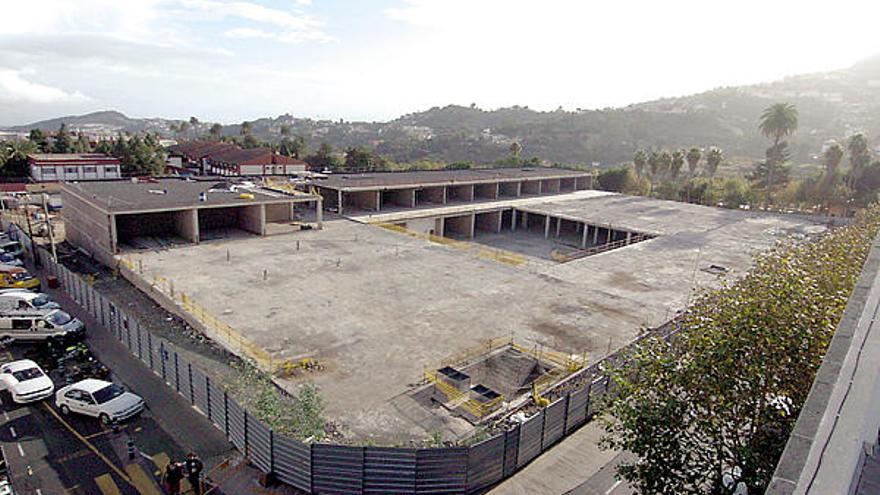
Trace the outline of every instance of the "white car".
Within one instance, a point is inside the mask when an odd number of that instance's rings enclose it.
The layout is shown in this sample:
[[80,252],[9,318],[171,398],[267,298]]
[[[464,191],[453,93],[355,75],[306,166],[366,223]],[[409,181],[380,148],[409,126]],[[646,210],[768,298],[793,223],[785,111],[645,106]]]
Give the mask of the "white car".
[[50,297],[44,293],[40,293],[23,290],[13,292],[8,292],[0,293],[0,307],[7,306],[17,309],[59,309],[60,305],[56,302],[52,301]]
[[66,415],[72,412],[99,418],[103,424],[108,424],[125,420],[134,416],[142,411],[144,407],[144,400],[135,394],[125,391],[122,387],[111,382],[94,379],[87,379],[64,387],[58,390],[56,394],[56,406]]
[[54,388],[53,382],[33,360],[19,360],[0,366],[0,385],[5,390],[9,391],[14,402],[21,404],[42,400],[52,395]]

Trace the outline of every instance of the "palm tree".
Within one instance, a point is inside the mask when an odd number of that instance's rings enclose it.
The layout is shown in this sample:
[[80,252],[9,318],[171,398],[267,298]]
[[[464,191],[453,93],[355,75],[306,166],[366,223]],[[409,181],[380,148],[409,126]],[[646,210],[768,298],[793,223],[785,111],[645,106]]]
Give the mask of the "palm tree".
[[247,121],[243,121],[241,125],[240,132],[240,134],[244,136],[248,135],[252,133],[252,125],[251,123]]
[[289,136],[291,132],[291,128],[290,125],[286,124],[282,124],[280,127],[280,132],[281,136]]
[[722,150],[716,147],[710,147],[706,154],[706,174],[710,177],[714,177],[720,165],[723,161],[724,157]]
[[190,127],[193,132],[197,135],[198,135],[198,127],[200,123],[199,119],[195,116],[191,116],[189,120]]
[[209,132],[210,136],[215,140],[219,139],[221,135],[222,131],[222,125],[218,123],[215,123],[210,127]]
[[767,175],[765,187],[765,210],[769,207],[774,180],[774,169],[780,166],[786,155],[784,138],[794,133],[798,126],[798,112],[795,105],[788,103],[775,103],[766,108],[761,115],[758,127],[762,135],[773,140],[773,145],[767,152]]
[[688,165],[690,175],[694,176],[699,165],[699,163],[702,158],[702,150],[696,147],[692,147],[687,153],[685,157]]
[[822,156],[822,161],[825,167],[825,173],[826,177],[830,177],[836,174],[840,164],[844,155],[843,147],[838,143],[834,142],[827,147]]
[[867,139],[863,133],[857,133],[849,138],[847,145],[847,150],[849,155],[849,159],[851,167],[849,181],[849,188],[855,190],[856,185],[870,161],[871,155]]
[[670,176],[673,181],[676,180],[685,162],[685,158],[686,152],[681,149],[674,151],[671,156]]
[[515,141],[510,145],[509,149],[512,157],[516,159],[518,159],[520,156],[522,149],[522,147],[520,143]]
[[671,169],[672,165],[673,158],[671,153],[667,150],[662,150],[659,154],[657,160],[657,168],[660,175],[665,175],[669,173]]
[[636,174],[642,176],[644,172],[648,159],[648,157],[645,151],[640,149],[635,152],[633,158],[633,162]]

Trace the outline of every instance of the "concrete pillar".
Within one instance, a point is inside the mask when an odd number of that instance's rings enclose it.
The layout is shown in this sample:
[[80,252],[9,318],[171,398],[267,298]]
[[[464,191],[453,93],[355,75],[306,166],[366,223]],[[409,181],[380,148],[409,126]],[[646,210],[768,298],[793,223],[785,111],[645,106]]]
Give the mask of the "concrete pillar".
[[337,206],[337,210],[339,215],[343,215],[343,193],[340,189],[340,191],[338,191]]
[[607,239],[606,243],[610,243],[612,239],[613,229],[610,228],[610,226],[607,230],[608,236],[607,234]]
[[174,213],[175,229],[180,236],[191,243],[198,244],[199,242],[198,216],[197,209],[193,208],[193,209],[178,211]]
[[598,237],[599,227],[597,226],[593,226],[593,243],[595,246],[598,242]]
[[110,232],[111,242],[111,252],[115,254],[119,251],[117,249],[118,239],[116,223],[116,215],[111,214],[109,217]]
[[583,224],[582,233],[581,246],[582,250],[586,248],[588,232],[589,230],[588,226],[585,224]]
[[503,228],[503,210],[498,210],[497,215],[497,226],[496,233],[501,233]]
[[323,229],[323,198],[318,197],[316,205],[316,217],[318,231]]
[[443,237],[444,235],[444,217],[438,217],[435,221],[435,234],[439,237]]
[[556,218],[556,231],[555,235],[558,239],[560,237],[561,227],[562,218]]
[[511,216],[511,227],[510,227],[512,232],[516,230],[517,216],[517,211],[516,209],[512,209]]
[[375,194],[375,211],[380,211],[382,202],[381,191],[376,191]]
[[523,211],[525,212],[522,212],[521,221],[521,225],[523,229],[528,230],[528,212]]
[[544,237],[547,238],[549,237],[550,225],[551,216],[547,215],[545,217],[544,233]]
[[631,240],[632,233],[631,232],[627,232],[626,235],[626,239],[625,244],[628,245],[630,244]]
[[472,239],[475,237],[475,231],[476,217],[475,213],[472,213],[470,217],[470,227],[469,238]]

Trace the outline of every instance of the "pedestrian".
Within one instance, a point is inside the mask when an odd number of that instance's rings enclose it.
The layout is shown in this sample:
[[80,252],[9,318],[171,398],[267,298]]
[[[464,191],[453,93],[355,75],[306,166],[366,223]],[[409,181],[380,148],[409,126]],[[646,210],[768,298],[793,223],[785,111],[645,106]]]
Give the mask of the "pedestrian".
[[187,456],[184,464],[185,472],[192,489],[192,493],[196,495],[201,495],[201,488],[200,477],[204,466],[202,462],[194,452],[190,452]]
[[169,495],[179,495],[180,493],[181,482],[183,477],[183,466],[179,462],[169,461],[163,472],[162,480],[166,491]]

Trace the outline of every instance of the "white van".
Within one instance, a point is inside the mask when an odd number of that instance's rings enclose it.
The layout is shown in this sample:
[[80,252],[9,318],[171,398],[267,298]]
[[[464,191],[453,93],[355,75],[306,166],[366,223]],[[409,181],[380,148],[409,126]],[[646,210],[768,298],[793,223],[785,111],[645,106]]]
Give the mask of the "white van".
[[4,252],[12,256],[17,258],[23,256],[23,248],[21,244],[17,241],[13,240],[6,240],[4,241],[0,241],[0,251]]
[[83,336],[85,329],[84,324],[78,319],[59,309],[20,310],[16,309],[0,310],[0,339],[11,339],[18,342],[39,342],[57,338],[73,337],[77,338]]
[[14,289],[9,292],[0,292],[0,312],[3,309],[60,309],[60,305],[52,300],[47,294],[28,291],[26,290],[16,290]]

